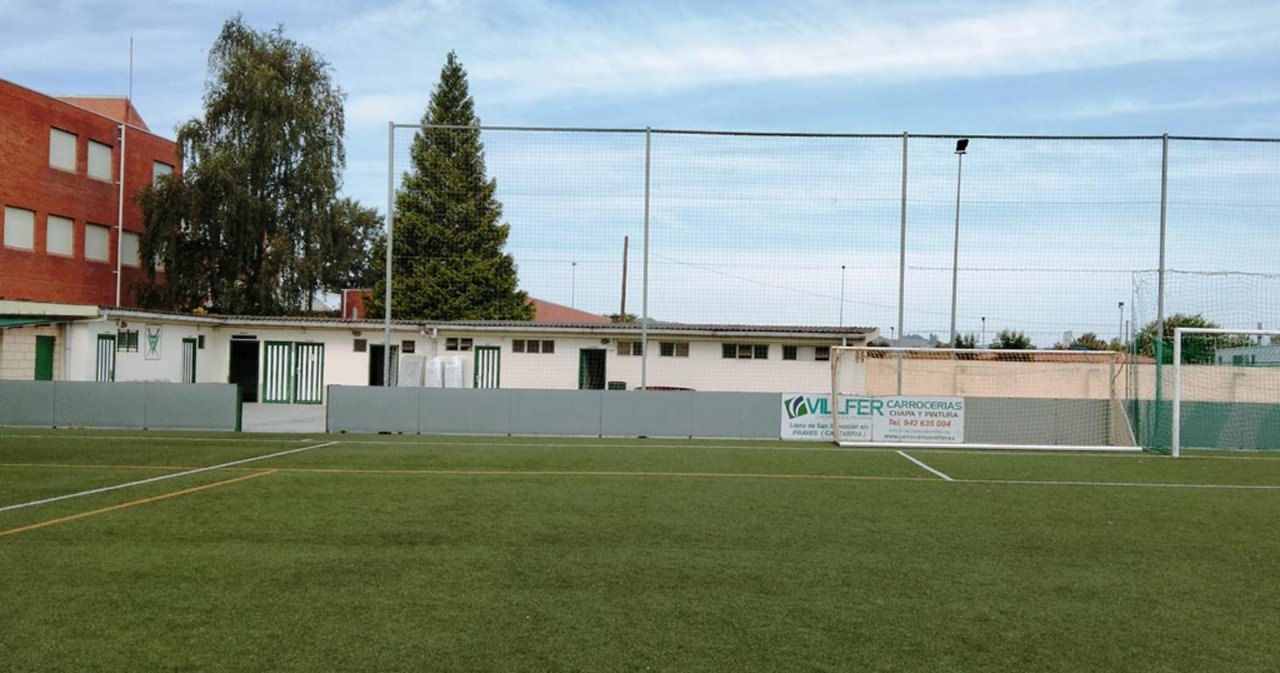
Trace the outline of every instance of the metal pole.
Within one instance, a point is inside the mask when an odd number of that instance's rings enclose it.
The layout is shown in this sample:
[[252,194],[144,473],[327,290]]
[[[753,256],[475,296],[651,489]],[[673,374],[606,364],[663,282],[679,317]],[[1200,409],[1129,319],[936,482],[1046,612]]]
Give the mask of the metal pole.
[[643,317],[641,327],[642,358],[641,363],[641,389],[647,389],[647,361],[649,353],[647,338],[649,315],[648,299],[649,295],[649,262],[650,240],[650,188],[651,166],[651,129],[646,127],[645,134],[644,208],[643,236],[642,307]]
[[981,342],[977,346],[980,348],[985,348],[986,341],[985,338],[985,316],[981,316]]
[[1174,389],[1172,407],[1171,430],[1171,457],[1179,457],[1180,451],[1181,429],[1180,425],[1181,411],[1181,371],[1182,349],[1182,328],[1176,328],[1173,340],[1173,385]]
[[1164,134],[1162,138],[1162,151],[1159,238],[1158,287],[1157,316],[1157,344],[1165,339],[1164,329],[1166,278],[1166,241],[1167,207],[1168,157],[1168,134]]
[[[121,306],[122,282],[122,254],[124,217],[126,158],[126,124],[120,124],[120,131],[119,190],[118,197],[118,222],[116,260],[116,271],[115,306]],[[128,102],[126,102],[126,110],[128,107]]]
[[960,214],[960,201],[963,152],[957,152],[958,161],[957,170],[956,193],[955,220],[953,251],[953,265],[950,322],[950,346],[955,349],[957,340],[956,327],[957,285],[958,273],[958,249]]
[[576,261],[571,263],[571,308],[576,307]]
[[846,265],[841,265],[840,295],[839,304],[839,326],[843,328],[844,324],[843,315],[844,311],[845,289],[845,279]]
[[392,281],[393,251],[394,191],[394,139],[395,125],[393,121],[388,123],[388,159],[386,231],[386,263],[384,302],[384,329],[383,386],[390,386],[391,348]]
[[[900,216],[900,244],[899,255],[900,259],[898,299],[897,342],[893,345],[898,345],[905,336],[904,327],[905,281],[905,257],[907,214],[908,156],[908,145],[909,133],[904,131],[902,138],[902,166]],[[897,358],[897,386],[896,393],[901,396],[903,381],[903,368],[902,357]]]

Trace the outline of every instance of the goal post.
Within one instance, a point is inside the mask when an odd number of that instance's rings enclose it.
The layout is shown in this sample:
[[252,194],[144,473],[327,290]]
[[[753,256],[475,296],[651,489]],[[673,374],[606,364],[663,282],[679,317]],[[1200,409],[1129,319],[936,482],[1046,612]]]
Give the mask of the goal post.
[[1109,351],[849,347],[832,348],[832,385],[831,424],[834,441],[841,446],[1130,451],[1139,451],[1123,402],[1127,355]]
[[1172,362],[1171,456],[1179,456],[1183,449],[1280,450],[1280,330],[1243,330],[1212,328],[1177,328],[1174,332]]

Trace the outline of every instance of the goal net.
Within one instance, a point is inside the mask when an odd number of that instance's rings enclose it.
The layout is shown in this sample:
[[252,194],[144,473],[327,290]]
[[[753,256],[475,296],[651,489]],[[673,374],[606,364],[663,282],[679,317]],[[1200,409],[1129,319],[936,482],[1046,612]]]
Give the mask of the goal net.
[[832,349],[832,436],[840,446],[944,446],[980,448],[1139,451],[1122,403],[1126,355],[1109,351],[843,347]]
[[1280,450],[1280,331],[1194,328],[1177,328],[1174,333],[1172,415],[1172,454],[1176,456],[1185,449]]

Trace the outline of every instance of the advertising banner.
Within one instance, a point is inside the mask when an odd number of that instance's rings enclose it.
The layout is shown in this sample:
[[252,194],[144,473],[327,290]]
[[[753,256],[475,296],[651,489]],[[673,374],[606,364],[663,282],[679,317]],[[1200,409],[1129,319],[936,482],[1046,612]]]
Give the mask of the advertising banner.
[[[836,406],[843,441],[898,443],[962,443],[964,435],[964,398],[954,397],[896,396],[876,397],[850,397],[839,397]],[[781,439],[832,441],[832,407],[830,395],[782,394]]]

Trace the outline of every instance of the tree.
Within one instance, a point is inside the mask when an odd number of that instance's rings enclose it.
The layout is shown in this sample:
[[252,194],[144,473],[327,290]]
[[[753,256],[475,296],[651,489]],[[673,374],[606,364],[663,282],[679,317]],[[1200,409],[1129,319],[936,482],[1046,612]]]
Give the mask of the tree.
[[977,338],[975,334],[971,333],[967,334],[958,334],[954,348],[959,349],[975,349],[977,346]]
[[1030,339],[1023,332],[1010,330],[1006,329],[999,332],[993,341],[989,344],[989,348],[995,349],[1018,350],[1028,350],[1035,349]]
[[1073,349],[1095,351],[1100,351],[1109,350],[1110,346],[1093,332],[1085,332],[1074,340],[1068,347]]
[[378,255],[385,257],[384,218],[374,208],[367,208],[350,198],[345,198],[336,202],[332,210],[332,220],[324,252],[325,265],[322,276],[323,287],[331,291],[346,288],[371,288],[375,281],[371,261]]
[[[180,126],[177,138],[184,160],[183,171],[141,191],[145,230],[140,247],[150,281],[138,290],[140,302],[149,307],[182,310],[206,308],[225,313],[272,314],[302,312],[325,280],[341,273],[328,262],[336,250],[358,249],[363,243],[350,235],[350,224],[333,211],[345,161],[344,144],[343,92],[332,83],[328,64],[310,49],[285,37],[281,28],[266,32],[254,31],[238,15],[226,22],[210,50],[203,119],[193,119]],[[156,262],[163,263],[165,280],[158,279]]]
[[[1158,342],[1163,344],[1160,354],[1160,363],[1171,364],[1173,360],[1173,338],[1177,328],[1219,328],[1218,324],[1205,318],[1200,314],[1176,313],[1165,318],[1163,334],[1163,338],[1158,338],[1159,330],[1158,321],[1154,320],[1145,325],[1137,334],[1135,340],[1138,355],[1155,358],[1157,354],[1156,349]],[[1213,364],[1216,348],[1249,346],[1251,341],[1246,337],[1225,335],[1189,335],[1183,342],[1183,363],[1188,364]]]
[[[531,320],[534,314],[526,293],[518,289],[517,269],[512,256],[503,252],[511,225],[502,222],[502,207],[495,197],[496,181],[486,177],[485,160],[473,100],[469,94],[466,72],[452,50],[448,55],[410,150],[411,164],[395,197],[392,310],[398,318],[426,320]],[[374,259],[376,280],[370,313],[381,314],[385,287],[385,260]]]

